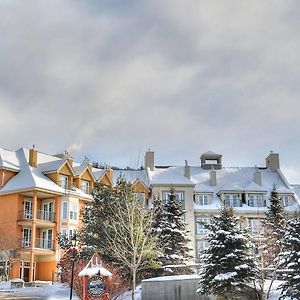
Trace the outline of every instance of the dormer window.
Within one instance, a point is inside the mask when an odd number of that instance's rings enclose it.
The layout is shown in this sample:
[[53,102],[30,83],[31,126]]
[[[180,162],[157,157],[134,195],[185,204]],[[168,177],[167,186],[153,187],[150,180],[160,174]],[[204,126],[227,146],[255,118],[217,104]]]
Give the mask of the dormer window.
[[248,197],[248,205],[252,207],[265,207],[266,205],[266,203],[264,199],[262,194],[249,194]]
[[240,207],[241,205],[240,200],[238,194],[225,194],[225,200],[224,202],[225,206],[232,207]]
[[209,203],[209,195],[207,194],[196,194],[195,197],[195,203],[198,205],[208,205]]

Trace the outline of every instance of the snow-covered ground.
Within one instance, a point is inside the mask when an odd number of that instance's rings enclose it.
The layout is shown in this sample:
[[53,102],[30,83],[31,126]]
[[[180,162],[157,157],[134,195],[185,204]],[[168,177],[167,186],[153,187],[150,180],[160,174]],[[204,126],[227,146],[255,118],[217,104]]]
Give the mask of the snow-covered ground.
[[[68,285],[58,283],[53,285],[49,284],[50,285],[45,285],[41,287],[30,287],[10,289],[10,281],[7,282],[0,282],[0,294],[8,294],[14,296],[39,297],[46,300],[65,300],[69,299],[70,290]],[[272,287],[271,296],[270,300],[279,300],[280,292],[276,288],[283,282],[279,281],[274,281]],[[127,291],[118,297],[117,300],[131,300],[131,291]],[[136,287],[135,300],[141,300],[141,286]],[[75,291],[73,291],[73,300],[78,300],[81,299],[77,296]],[[270,282],[266,280],[265,285],[265,291],[267,291]],[[286,300],[290,300],[287,297]]]
[[[15,296],[39,297],[41,297],[41,299],[50,300],[65,300],[69,299],[69,297],[70,289],[68,285],[60,284],[59,283],[51,285],[52,284],[46,285],[44,285],[40,287],[31,287],[19,288],[11,289],[10,283],[9,281],[7,282],[0,282],[0,297],[2,293],[3,294]],[[75,300],[81,299],[77,296],[75,291],[73,291],[73,297],[71,297]]]

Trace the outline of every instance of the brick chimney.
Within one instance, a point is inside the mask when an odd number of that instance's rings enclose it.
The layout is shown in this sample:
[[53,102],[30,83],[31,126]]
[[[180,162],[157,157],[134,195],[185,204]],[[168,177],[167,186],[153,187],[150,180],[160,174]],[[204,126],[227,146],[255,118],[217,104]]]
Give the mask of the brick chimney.
[[35,149],[35,145],[33,145],[32,149],[29,150],[29,162],[30,166],[34,167],[35,168],[36,168],[38,163],[37,160],[37,150]]

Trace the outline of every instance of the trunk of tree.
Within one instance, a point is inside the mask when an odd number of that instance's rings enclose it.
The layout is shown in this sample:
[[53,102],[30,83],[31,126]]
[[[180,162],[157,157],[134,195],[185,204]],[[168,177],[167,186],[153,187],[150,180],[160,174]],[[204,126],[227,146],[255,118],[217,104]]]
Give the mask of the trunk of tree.
[[132,300],[135,300],[135,296],[136,282],[136,271],[134,268],[133,272],[133,276],[132,289]]

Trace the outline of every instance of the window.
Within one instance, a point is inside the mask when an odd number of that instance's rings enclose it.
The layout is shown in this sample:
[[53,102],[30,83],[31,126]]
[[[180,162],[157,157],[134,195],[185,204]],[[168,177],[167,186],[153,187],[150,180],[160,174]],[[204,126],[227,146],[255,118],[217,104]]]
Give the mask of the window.
[[32,219],[32,211],[33,205],[31,200],[26,200],[24,203],[24,219]]
[[67,229],[66,228],[62,228],[61,231],[61,237],[65,237],[66,239],[67,235]]
[[76,221],[77,219],[77,203],[75,202],[70,202],[69,205],[70,206],[69,211],[69,216],[70,220],[72,220]]
[[68,182],[69,182],[68,180],[68,176],[66,175],[60,175],[60,186],[65,189],[69,189]]
[[[184,192],[179,191],[175,191],[174,193],[176,197],[176,199],[180,204],[183,208],[184,206]],[[168,202],[170,194],[172,193],[168,192],[164,191],[166,192],[162,192],[162,197],[164,205],[165,204]]]
[[75,228],[71,228],[70,230],[69,228],[69,237],[70,239],[75,235],[76,231],[76,229]]
[[64,220],[68,219],[68,203],[67,201],[63,201],[62,204],[62,219]]
[[208,203],[209,195],[205,194],[196,194],[195,197],[195,203],[198,205],[208,205]]
[[205,217],[196,217],[196,234],[207,234],[209,231],[205,226],[204,224],[201,223],[207,223],[205,224],[209,223],[209,218]]
[[226,194],[225,197],[225,206],[236,207],[240,207],[241,205],[240,206],[240,201],[238,195],[239,194]]
[[249,218],[249,222],[250,230],[253,235],[257,235],[262,233],[262,219],[254,218]]
[[279,196],[281,197],[282,204],[285,208],[285,206],[289,206],[291,204],[290,197],[289,195],[281,195],[283,196]]
[[85,180],[81,180],[81,190],[87,194],[91,193],[90,192],[90,185],[89,181]]
[[203,240],[197,240],[196,242],[197,254],[198,258],[199,256],[204,249],[205,251],[206,247],[207,249],[209,244],[208,241],[204,240]]
[[31,246],[31,240],[32,232],[30,228],[23,228],[23,232],[22,247],[27,248]]
[[248,197],[248,205],[252,207],[265,207],[266,205],[264,198],[263,200],[263,195],[261,194],[249,194]]

